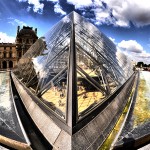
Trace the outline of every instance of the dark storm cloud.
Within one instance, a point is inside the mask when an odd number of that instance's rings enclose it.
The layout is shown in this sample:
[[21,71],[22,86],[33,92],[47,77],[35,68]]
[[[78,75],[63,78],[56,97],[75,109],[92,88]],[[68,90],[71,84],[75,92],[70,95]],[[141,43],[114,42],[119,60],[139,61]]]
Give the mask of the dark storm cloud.
[[141,12],[139,15],[138,11],[135,16],[132,16],[131,14],[131,19],[129,20],[132,20],[133,24],[139,27],[141,26],[148,25],[150,24],[150,13],[145,12]]
[[[80,0],[66,0],[65,3],[66,4],[67,3],[73,5],[76,10],[80,10],[81,13],[87,17],[93,19],[91,20],[95,19],[95,23],[100,25],[102,24],[106,24],[108,25],[113,24],[114,26],[129,27],[130,27],[130,23],[131,23],[138,27],[148,25],[150,24],[150,5],[149,0],[141,0],[143,1],[137,0],[126,0],[122,1],[116,0],[88,0],[84,1]],[[88,17],[87,11],[88,12],[92,12],[93,9],[93,14],[94,15],[90,16],[90,13]],[[61,6],[63,6],[63,3],[60,3]]]
[[138,27],[148,25],[150,24],[150,5],[149,0],[126,0],[122,1],[114,0],[101,0],[106,3],[107,7],[107,10],[111,10],[111,12],[113,16],[116,20],[114,23],[114,25],[119,26],[130,26],[130,22],[131,22],[136,26]]

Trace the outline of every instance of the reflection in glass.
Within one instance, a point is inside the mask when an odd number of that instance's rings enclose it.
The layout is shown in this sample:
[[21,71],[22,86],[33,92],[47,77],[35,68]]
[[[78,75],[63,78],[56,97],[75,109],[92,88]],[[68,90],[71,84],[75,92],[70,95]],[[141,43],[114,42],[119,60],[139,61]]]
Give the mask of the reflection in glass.
[[113,73],[113,69],[107,65],[103,64],[99,62],[91,55],[85,51],[85,50],[77,47],[77,58],[76,56],[77,62],[77,84],[78,92],[77,90],[78,100],[78,110],[79,116],[84,114],[86,111],[86,113],[92,108],[98,104],[102,102],[112,93],[115,91],[120,84],[120,83],[114,80],[115,76]]
[[124,57],[122,61],[122,57],[118,57],[118,53],[116,47],[109,38],[108,38],[95,27],[95,26],[88,22],[77,14],[75,12],[74,16],[75,30],[76,57],[77,71],[77,86],[78,90],[77,92],[78,98],[77,96],[78,102],[78,110],[79,118],[82,117],[90,111],[97,105],[101,103],[106,100],[110,96],[123,84],[126,82],[126,81],[131,75],[133,73],[131,64],[124,55],[125,54],[122,54]]
[[78,112],[79,114],[83,114],[85,110],[89,109],[93,106],[105,99],[107,97],[106,92],[106,86],[104,81],[102,78],[101,74],[101,70],[100,65],[96,64],[97,63],[88,58],[88,56],[83,53],[79,52],[77,54],[77,86],[78,92],[77,90],[78,100]]
[[92,108],[92,107],[100,102],[107,97],[106,96],[96,85],[94,85],[88,78],[87,80],[86,76],[79,71],[78,70],[77,77],[77,86],[78,92],[77,90],[78,100],[78,111],[79,115],[83,115],[85,110],[88,111],[88,109]]
[[46,73],[44,73],[42,80],[38,84],[39,90],[38,94],[42,95],[42,101],[43,99],[45,103],[51,106],[52,106],[52,110],[53,110],[57,113],[62,117],[65,118],[66,105],[66,101],[67,97],[66,98],[67,88],[67,80],[68,62],[68,51],[64,51],[63,54],[58,57],[57,57],[50,63],[48,65]]
[[66,110],[66,104],[67,96],[66,98],[67,86],[67,74],[68,70],[69,50],[70,39],[71,27],[71,21],[70,23],[71,16],[69,15],[64,18],[53,27],[42,37],[37,40],[22,57],[19,62],[17,67],[14,71],[15,74],[21,82],[27,86],[30,90],[32,92],[38,96],[41,100],[44,103],[52,110],[54,111],[63,118],[65,118]]
[[[72,103],[72,99],[77,100],[78,107],[78,116],[73,116],[79,119],[83,117],[93,109],[98,106],[102,103],[118,89],[122,86],[133,73],[132,68],[131,62],[125,55],[121,53],[117,50],[115,45],[102,33],[93,25],[77,14],[78,13],[73,12],[64,18],[53,27],[42,37],[35,42],[30,48],[22,57],[19,61],[18,66],[14,71],[14,72],[18,79],[32,91],[42,102],[48,106],[48,108],[66,120],[66,107],[70,112],[69,116],[73,112],[77,115],[76,109],[77,106],[71,106],[77,103],[75,102]],[[75,90],[77,85],[77,91],[74,91],[71,90],[72,86],[75,86]],[[75,81],[75,84],[71,82]],[[67,88],[69,84],[69,90]],[[74,108],[75,110],[70,110]]]
[[43,94],[42,95],[42,99],[47,105],[51,106],[52,110],[56,112],[58,114],[63,118],[65,118],[66,106],[67,90],[67,70],[66,70],[56,77],[54,77],[50,83],[50,84],[46,90],[47,91]]

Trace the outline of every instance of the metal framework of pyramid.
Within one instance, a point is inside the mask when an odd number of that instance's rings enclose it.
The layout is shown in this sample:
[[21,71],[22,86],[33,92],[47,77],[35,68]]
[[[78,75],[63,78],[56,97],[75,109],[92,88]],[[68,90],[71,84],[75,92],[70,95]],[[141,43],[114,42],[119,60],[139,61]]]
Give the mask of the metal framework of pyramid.
[[72,128],[77,125],[80,120],[84,119],[103,103],[129,79],[133,73],[132,68],[132,63],[124,54],[117,50],[113,42],[102,33],[92,24],[75,12],[72,12],[54,26],[42,37],[36,41],[20,60],[17,67],[14,72],[16,76],[27,88],[43,102],[56,117],[61,119],[66,125]]

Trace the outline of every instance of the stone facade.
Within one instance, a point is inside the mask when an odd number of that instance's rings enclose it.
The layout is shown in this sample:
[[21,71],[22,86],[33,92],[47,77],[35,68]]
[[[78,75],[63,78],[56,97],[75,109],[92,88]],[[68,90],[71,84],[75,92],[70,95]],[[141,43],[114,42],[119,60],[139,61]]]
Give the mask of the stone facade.
[[16,49],[18,54],[18,58],[20,59],[30,47],[33,43],[36,43],[34,42],[38,39],[37,34],[37,29],[36,27],[34,31],[32,28],[33,27],[23,26],[23,27],[20,31],[20,26],[18,26],[17,34],[16,39]]
[[12,43],[0,43],[0,69],[14,68],[16,65],[18,60],[17,55],[16,46],[15,42],[14,44]]
[[15,44],[9,43],[0,43],[0,69],[13,68],[17,63],[17,57],[16,44],[14,43]]
[[14,68],[19,60],[25,53],[36,40],[38,39],[37,34],[37,29],[33,30],[32,27],[24,26],[20,31],[20,26],[18,26],[17,34],[15,43],[0,43],[0,70],[7,69],[9,68],[10,69]]

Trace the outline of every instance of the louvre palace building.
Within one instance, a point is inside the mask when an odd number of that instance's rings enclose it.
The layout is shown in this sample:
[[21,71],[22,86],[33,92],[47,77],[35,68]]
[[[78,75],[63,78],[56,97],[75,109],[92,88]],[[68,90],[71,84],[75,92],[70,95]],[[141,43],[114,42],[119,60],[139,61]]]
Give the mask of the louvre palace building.
[[18,26],[16,38],[15,43],[0,43],[0,70],[6,69],[10,69],[14,68],[17,64],[17,63],[22,56],[30,47],[38,38],[37,35],[37,29],[36,27],[34,31],[32,27],[25,26],[24,25],[22,29],[20,29],[20,26]]

